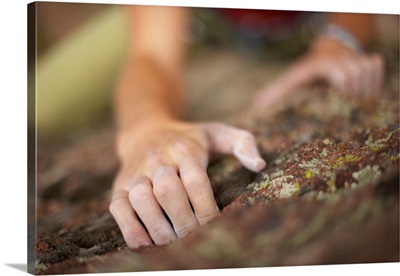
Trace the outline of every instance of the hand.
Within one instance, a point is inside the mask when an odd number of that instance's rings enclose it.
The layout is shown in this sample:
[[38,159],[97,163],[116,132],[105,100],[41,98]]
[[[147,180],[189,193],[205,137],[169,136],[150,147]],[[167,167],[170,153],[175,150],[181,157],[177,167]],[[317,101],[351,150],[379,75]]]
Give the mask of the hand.
[[294,92],[296,88],[303,86],[317,80],[323,80],[343,94],[351,98],[360,99],[370,98],[378,95],[382,87],[384,68],[383,58],[377,54],[366,55],[361,53],[358,53],[333,39],[321,38],[310,49],[305,55],[297,61],[285,72],[279,78],[256,94],[254,104],[260,107],[270,106],[280,100]]
[[234,154],[245,167],[253,171],[260,171],[265,166],[265,162],[259,155],[254,138],[249,132],[218,123],[208,123],[192,124],[168,120],[144,123],[140,126],[124,132],[119,137],[117,143],[117,150],[121,163],[121,167],[114,182],[110,211],[116,220],[129,247],[133,248],[154,243],[160,245],[184,236],[198,226],[206,223],[220,213],[215,201],[211,185],[206,172],[210,154],[215,153]]

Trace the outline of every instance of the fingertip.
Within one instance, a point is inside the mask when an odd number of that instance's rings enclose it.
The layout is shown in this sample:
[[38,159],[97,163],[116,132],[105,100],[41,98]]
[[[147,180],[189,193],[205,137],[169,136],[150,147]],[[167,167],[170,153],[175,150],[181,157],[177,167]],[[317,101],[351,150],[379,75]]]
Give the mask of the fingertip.
[[145,237],[141,238],[139,237],[135,237],[137,238],[130,239],[128,238],[125,240],[127,245],[130,249],[137,249],[141,247],[145,247],[153,245],[153,243],[148,239],[150,238]]
[[254,163],[254,170],[255,172],[259,172],[263,169],[265,168],[266,164],[266,163],[263,159],[259,158],[255,158]]
[[259,172],[263,169],[265,168],[266,164],[267,163],[263,160],[258,158],[253,158],[250,162],[244,163],[243,164],[245,167],[254,172]]
[[252,155],[249,154],[249,155],[244,154],[238,151],[234,151],[234,154],[242,164],[244,166],[248,169],[254,172],[258,172],[262,170],[266,165],[266,162],[260,157]]
[[125,241],[129,248],[133,249],[137,248],[141,246],[145,246],[152,245],[152,241],[148,235],[147,232],[138,220],[137,216],[131,205],[129,201],[128,196],[125,192],[115,194],[110,204],[109,209],[110,213],[112,214],[120,229]]

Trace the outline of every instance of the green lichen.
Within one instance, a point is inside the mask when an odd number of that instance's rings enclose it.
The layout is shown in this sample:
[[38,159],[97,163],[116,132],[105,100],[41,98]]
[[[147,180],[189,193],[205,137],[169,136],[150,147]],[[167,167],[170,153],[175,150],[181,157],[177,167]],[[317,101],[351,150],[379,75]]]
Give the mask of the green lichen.
[[287,157],[283,156],[281,157],[280,157],[275,160],[275,164],[278,165],[282,164],[286,159],[286,158]]
[[293,160],[296,162],[298,162],[300,160],[298,155],[296,152],[293,156]]
[[263,180],[257,181],[259,182],[254,182],[248,185],[247,188],[248,189],[249,189],[254,193],[262,189],[264,189],[268,187],[268,182],[269,184],[270,179],[269,175],[265,174],[262,179]]
[[310,177],[303,176],[306,178],[310,178],[313,175],[318,175],[320,172],[318,167],[321,166],[323,167],[323,165],[319,159],[314,158],[309,161],[302,161],[298,166],[301,168],[307,169],[306,173],[304,174],[310,174],[308,171],[312,172]]
[[250,205],[254,205],[255,201],[255,199],[251,197],[247,197],[247,201],[248,201]]
[[322,157],[327,157],[328,155],[328,150],[325,148],[318,154]]
[[394,132],[392,130],[386,137],[379,139],[375,141],[374,142],[371,134],[369,135],[367,141],[364,143],[368,146],[373,150],[375,151],[380,149],[386,147],[387,143],[390,139]]
[[284,175],[284,171],[282,170],[277,169],[274,173],[271,174],[271,179],[278,178],[278,177],[282,177]]
[[45,264],[37,260],[35,264],[36,269],[42,270],[46,270],[47,269],[52,265],[50,264]]
[[334,185],[335,181],[335,174],[331,171],[327,171],[325,175],[327,184],[328,186],[328,191],[331,192],[335,192],[336,190],[336,186]]
[[333,141],[331,139],[327,138],[322,141],[325,145],[333,145]]
[[300,189],[295,185],[291,183],[284,183],[279,191],[278,196],[280,198],[288,198],[290,197]]
[[269,187],[270,189],[274,189],[274,195],[279,198],[287,198],[291,196],[296,192],[298,191],[299,187],[299,185],[294,184],[296,183],[291,183],[291,180],[295,177],[292,175],[286,175],[288,176],[284,176],[271,180],[269,183]]
[[357,181],[359,185],[363,185],[370,182],[375,180],[375,179],[381,175],[381,173],[379,169],[379,166],[375,165],[372,167],[369,165],[367,165],[367,166],[360,170],[361,171],[353,172],[352,177]]

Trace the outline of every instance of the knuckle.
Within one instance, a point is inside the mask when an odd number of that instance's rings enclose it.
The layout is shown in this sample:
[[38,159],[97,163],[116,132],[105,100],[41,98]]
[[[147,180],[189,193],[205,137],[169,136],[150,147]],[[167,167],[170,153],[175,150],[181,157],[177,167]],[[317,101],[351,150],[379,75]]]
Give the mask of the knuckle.
[[213,122],[208,123],[208,127],[210,127],[212,129],[225,128],[226,126],[226,125],[222,123],[217,121],[213,121]]
[[114,215],[120,210],[126,199],[124,197],[120,196],[118,197],[113,199],[110,204],[109,207],[109,211]]
[[154,181],[155,181],[163,183],[167,181],[169,182],[174,175],[176,175],[176,170],[173,166],[169,165],[160,165],[162,166],[158,166],[154,172],[153,177]]
[[149,151],[146,156],[146,159],[149,164],[154,165],[162,164],[164,159],[164,154],[159,150],[151,150],[153,151]]
[[171,182],[163,180],[164,181],[161,181],[154,186],[153,190],[156,197],[156,198],[166,200],[171,200],[177,197],[180,193],[178,187],[178,186]]
[[199,192],[205,187],[209,184],[209,180],[205,172],[204,172],[199,169],[195,168],[190,170],[183,176],[182,175],[182,179],[185,184],[186,188],[188,192],[195,193]]
[[255,138],[254,137],[249,131],[245,130],[240,130],[240,136],[241,140],[247,143],[253,143],[255,142]]
[[187,139],[185,139],[181,140],[175,141],[173,145],[173,149],[183,153],[188,153],[193,151],[194,149],[195,151],[195,144],[191,141]]
[[148,199],[151,194],[151,189],[144,183],[139,183],[135,185],[134,185],[129,192],[129,200],[130,200],[132,204],[138,201],[143,201]]
[[212,122],[210,122],[206,124],[208,131],[211,134],[219,133],[223,132],[227,132],[230,133],[234,128],[223,123],[216,121]]

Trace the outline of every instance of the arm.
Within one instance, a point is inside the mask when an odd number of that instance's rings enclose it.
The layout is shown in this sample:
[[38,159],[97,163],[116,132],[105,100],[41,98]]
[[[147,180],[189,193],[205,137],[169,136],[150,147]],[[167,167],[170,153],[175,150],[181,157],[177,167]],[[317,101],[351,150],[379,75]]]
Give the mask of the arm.
[[179,118],[184,112],[185,103],[181,85],[181,77],[185,52],[185,48],[182,38],[186,33],[188,12],[185,8],[132,6],[128,10],[132,33],[130,37],[130,44],[127,63],[116,92],[115,107],[118,126],[123,131],[146,117],[160,117]]
[[256,96],[256,101],[259,106],[271,105],[294,92],[296,88],[309,84],[317,80],[323,80],[343,94],[352,98],[358,99],[363,98],[371,98],[378,95],[382,87],[384,68],[382,57],[378,54],[367,54],[357,49],[358,44],[363,48],[373,39],[373,20],[372,15],[366,14],[336,13],[330,13],[328,19],[329,23],[341,27],[343,31],[347,32],[350,36],[326,32],[322,32],[311,44],[308,51],[288,68],[278,79],[261,90]]
[[189,123],[181,121],[181,117],[184,112],[185,102],[181,78],[183,71],[185,47],[180,38],[185,35],[188,13],[186,9],[167,7],[147,7],[133,6],[130,10],[132,21],[132,38],[129,56],[115,95],[115,108],[118,127],[117,138],[117,152],[120,162],[120,168],[114,181],[110,209],[120,228],[125,240],[130,248],[153,244],[163,244],[187,234],[199,225],[206,223],[219,213],[206,171],[210,152],[233,153],[249,170],[260,171],[265,165],[258,152],[254,138],[248,132],[217,123]]

